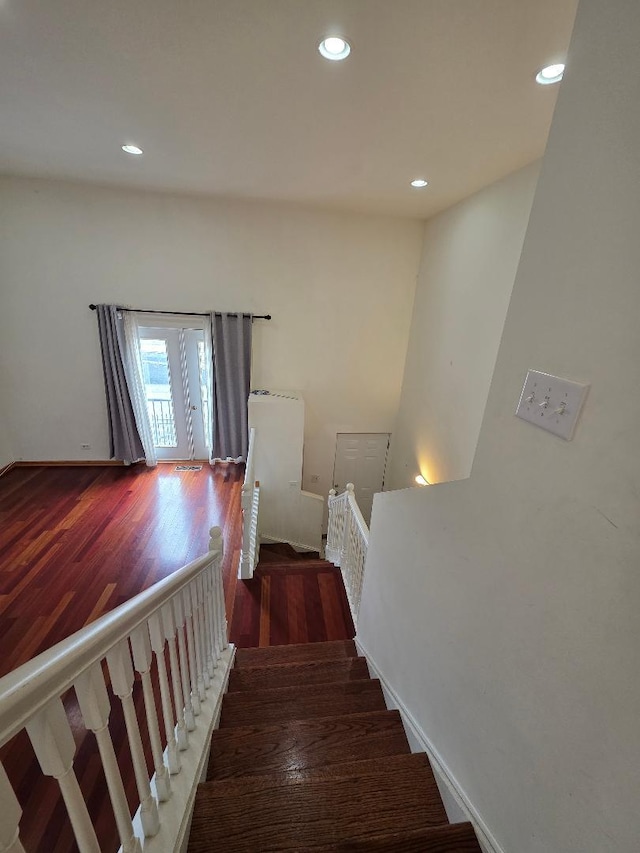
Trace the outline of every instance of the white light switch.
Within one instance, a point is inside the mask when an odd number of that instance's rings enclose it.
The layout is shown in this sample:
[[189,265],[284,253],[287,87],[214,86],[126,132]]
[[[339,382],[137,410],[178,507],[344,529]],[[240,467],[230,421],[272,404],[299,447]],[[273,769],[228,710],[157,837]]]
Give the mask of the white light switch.
[[590,386],[529,369],[516,411],[517,416],[553,433],[567,440],[571,440],[579,414]]

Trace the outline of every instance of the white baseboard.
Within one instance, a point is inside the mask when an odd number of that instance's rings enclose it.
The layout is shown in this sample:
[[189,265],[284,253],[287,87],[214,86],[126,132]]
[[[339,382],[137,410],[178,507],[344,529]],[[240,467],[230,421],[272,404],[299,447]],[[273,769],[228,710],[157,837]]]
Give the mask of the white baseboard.
[[468,821],[473,825],[480,844],[485,853],[505,853],[499,844],[431,741],[386,679],[365,647],[356,636],[355,641],[359,653],[365,657],[373,676],[380,681],[388,709],[399,709],[412,751],[417,752],[423,751],[427,754],[440,787],[444,787],[443,798],[449,819],[453,822]]

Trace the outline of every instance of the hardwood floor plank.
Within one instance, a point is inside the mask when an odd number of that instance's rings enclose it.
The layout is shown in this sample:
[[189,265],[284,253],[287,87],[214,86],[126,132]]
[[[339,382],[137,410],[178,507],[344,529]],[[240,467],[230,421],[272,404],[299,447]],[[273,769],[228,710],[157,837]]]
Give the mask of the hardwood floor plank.
[[287,591],[287,602],[289,633],[289,643],[305,643],[309,641],[304,606],[304,578],[298,574],[293,574],[288,578]]
[[271,603],[270,599],[271,593],[271,577],[266,577],[262,579],[261,587],[260,608],[259,646],[270,646],[270,621]]
[[272,610],[270,629],[271,645],[281,645],[290,642],[289,633],[289,622],[287,588],[287,576],[274,573],[269,575],[271,579],[271,584],[272,598],[277,603],[277,607]]
[[343,621],[341,617],[341,608],[335,575],[324,572],[318,575],[318,583],[325,622],[327,629],[327,640],[341,639],[343,628]]

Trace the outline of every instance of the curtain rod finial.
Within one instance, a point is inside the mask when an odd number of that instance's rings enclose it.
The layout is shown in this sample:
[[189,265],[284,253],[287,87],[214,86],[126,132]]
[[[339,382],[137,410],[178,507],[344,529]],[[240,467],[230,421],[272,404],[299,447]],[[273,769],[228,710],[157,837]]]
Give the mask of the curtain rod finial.
[[95,311],[97,307],[97,305],[95,304],[90,304],[89,306],[90,310]]

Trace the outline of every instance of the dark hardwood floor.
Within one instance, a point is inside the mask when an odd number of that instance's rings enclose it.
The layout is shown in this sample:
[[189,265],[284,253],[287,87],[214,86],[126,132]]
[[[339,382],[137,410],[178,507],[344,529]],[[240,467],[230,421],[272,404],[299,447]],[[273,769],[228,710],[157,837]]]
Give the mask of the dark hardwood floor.
[[175,471],[175,465],[163,464],[152,470],[143,466],[88,468],[79,467],[15,468],[0,478],[0,675],[8,672],[202,554],[208,549],[208,529],[215,524],[223,528],[225,541],[224,571],[228,610],[232,613],[241,526],[239,499],[243,475],[242,466],[220,465],[213,469],[205,464],[201,471]]
[[[155,469],[110,467],[15,468],[0,478],[0,674],[4,674],[207,551],[209,526],[220,525],[226,542],[223,572],[230,639],[241,647],[346,639],[354,634],[339,570],[313,559],[304,565],[283,565],[279,558],[259,567],[256,577],[247,583],[236,579],[241,533],[240,498],[243,466],[224,465],[177,473],[174,465],[162,464]],[[24,810],[21,835],[27,853],[67,853],[76,849],[55,782],[41,776],[26,735],[22,734],[1,750],[0,756]],[[78,749],[75,767],[100,839],[102,851],[117,851],[102,771],[95,757],[93,743],[79,722],[73,727]],[[132,810],[136,807],[134,780],[118,701],[114,702],[110,725]],[[72,691],[65,700],[71,719],[80,720]]]

